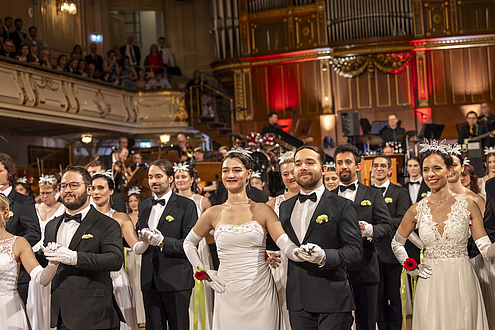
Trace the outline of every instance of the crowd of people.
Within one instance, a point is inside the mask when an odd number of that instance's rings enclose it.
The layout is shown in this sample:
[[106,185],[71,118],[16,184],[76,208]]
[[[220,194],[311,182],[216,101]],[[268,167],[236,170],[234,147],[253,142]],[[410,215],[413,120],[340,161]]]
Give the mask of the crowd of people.
[[134,35],[127,36],[127,43],[121,47],[116,47],[108,51],[105,58],[98,54],[97,43],[91,43],[86,53],[81,45],[75,45],[70,55],[64,54],[59,55],[57,59],[52,58],[50,48],[37,38],[38,30],[35,26],[29,27],[28,34],[23,32],[23,21],[19,18],[5,17],[0,36],[0,56],[16,59],[23,62],[39,65],[43,67],[103,81],[126,88],[141,90],[150,89],[167,89],[172,88],[170,81],[171,74],[177,74],[181,71],[175,66],[174,58],[171,51],[166,45],[165,37],[160,37],[157,44],[151,45],[149,54],[145,56],[143,66],[141,66],[141,49],[134,44]]
[[[204,159],[204,150],[196,149],[193,157],[174,164],[162,159],[148,162],[148,183],[153,196],[145,199],[138,187],[131,187],[124,196],[118,182],[115,164],[132,157],[134,167],[146,163],[137,151],[129,157],[125,139],[121,139],[121,146],[108,158],[93,160],[84,167],[68,166],[63,172],[40,175],[37,181],[29,171],[16,171],[14,160],[9,155],[0,154],[0,299],[3,306],[0,315],[4,324],[31,329],[137,329],[140,323],[151,329],[331,329],[350,329],[354,321],[357,329],[402,329],[406,303],[404,296],[414,289],[413,329],[489,329],[495,326],[494,304],[495,294],[495,247],[491,242],[495,237],[494,200],[495,148],[485,148],[486,177],[477,178],[472,167],[460,154],[458,146],[435,141],[423,142],[419,157],[407,160],[408,179],[402,185],[390,182],[394,168],[387,154],[376,154],[372,163],[373,180],[368,187],[360,182],[361,152],[352,144],[341,144],[335,149],[334,162],[326,163],[323,149],[314,145],[305,145],[278,157],[284,189],[274,197],[266,195],[262,173],[256,172],[250,150],[221,147],[221,181],[209,192],[199,188],[195,165]],[[405,288],[406,275],[418,284]],[[33,194],[32,185],[37,186],[38,195]]]

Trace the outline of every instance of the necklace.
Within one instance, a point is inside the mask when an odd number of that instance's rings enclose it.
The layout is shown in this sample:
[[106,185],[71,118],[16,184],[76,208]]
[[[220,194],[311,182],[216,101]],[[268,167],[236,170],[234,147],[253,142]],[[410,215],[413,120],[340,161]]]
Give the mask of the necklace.
[[224,203],[231,205],[242,204],[251,202],[250,201],[250,199],[246,200],[248,201],[235,202],[231,202],[227,201]]
[[437,203],[443,203],[450,199],[451,195],[452,197],[452,191],[449,196],[445,199],[441,201],[435,201],[431,196],[429,197],[432,202]]

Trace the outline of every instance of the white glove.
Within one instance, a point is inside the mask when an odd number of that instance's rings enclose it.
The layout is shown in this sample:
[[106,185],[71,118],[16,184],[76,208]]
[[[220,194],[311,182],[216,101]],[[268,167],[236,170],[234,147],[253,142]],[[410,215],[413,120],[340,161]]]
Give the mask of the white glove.
[[321,266],[324,265],[324,264],[326,260],[326,256],[325,252],[322,248],[315,244],[311,243],[306,243],[308,244],[301,245],[297,252],[298,257],[305,261],[317,264]]
[[[391,243],[391,247],[393,252],[400,264],[404,266],[405,261],[409,258],[406,250],[404,246],[407,239],[403,237],[397,232],[393,238]],[[416,269],[411,271],[407,271],[408,274],[412,276],[419,276],[422,278],[426,279],[430,278],[432,274],[431,267],[425,264],[419,264]]]
[[216,271],[207,269],[203,264],[199,255],[198,251],[196,247],[203,238],[198,235],[192,229],[185,239],[183,245],[184,251],[187,257],[193,268],[194,273],[198,268],[204,268],[206,272],[211,279],[211,281],[206,281],[204,282],[216,292],[222,294],[225,290],[225,284],[218,276]]
[[417,234],[413,231],[409,236],[408,239],[411,243],[415,245],[418,249],[422,249],[424,245],[423,243]]
[[475,243],[483,257],[487,260],[494,259],[495,257],[495,245],[491,243],[491,241],[487,234],[484,236],[476,240]]
[[137,255],[141,255],[142,254],[148,249],[149,245],[149,243],[141,241],[135,243],[133,247],[132,248],[133,252]]
[[276,244],[287,257],[292,260],[298,262],[300,262],[305,261],[299,257],[296,253],[299,249],[290,239],[286,233],[285,233],[281,235],[280,235],[276,242]]
[[36,266],[30,273],[31,278],[38,284],[44,287],[48,285],[51,281],[56,273],[58,266],[59,263],[54,263],[50,261],[47,266],[47,267],[44,268],[40,265]]
[[44,254],[47,260],[57,263],[58,262],[68,265],[77,265],[77,252],[69,249],[63,246],[59,246],[56,250],[53,251],[52,249],[45,248]]
[[360,225],[363,225],[364,227],[365,228],[361,229],[362,237],[366,237],[371,241],[373,237],[373,226],[365,221],[359,221]]
[[138,230],[139,239],[146,243],[150,245],[156,246],[160,245],[163,241],[164,237],[161,232],[157,229],[152,230],[148,228],[145,228],[139,231]]

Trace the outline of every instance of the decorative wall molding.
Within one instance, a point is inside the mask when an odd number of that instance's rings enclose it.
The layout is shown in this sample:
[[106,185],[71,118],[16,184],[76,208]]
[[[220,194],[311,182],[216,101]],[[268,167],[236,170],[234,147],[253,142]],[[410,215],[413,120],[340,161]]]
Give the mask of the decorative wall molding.
[[367,69],[370,74],[374,74],[375,67],[381,71],[388,74],[396,74],[402,72],[409,64],[411,60],[411,52],[402,52],[400,53],[370,54],[366,56],[354,56],[334,57],[330,60],[334,70],[342,77],[353,78],[362,74]]

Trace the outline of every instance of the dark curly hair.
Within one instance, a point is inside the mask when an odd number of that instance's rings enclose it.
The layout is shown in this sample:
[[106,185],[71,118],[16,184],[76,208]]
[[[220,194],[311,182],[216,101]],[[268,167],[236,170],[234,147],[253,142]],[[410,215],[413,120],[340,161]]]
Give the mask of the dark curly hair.
[[361,158],[359,149],[355,146],[351,144],[340,144],[342,145],[338,145],[334,152],[334,159],[336,160],[338,154],[346,152],[350,152],[353,154],[355,161],[356,165],[360,163],[361,162]]

